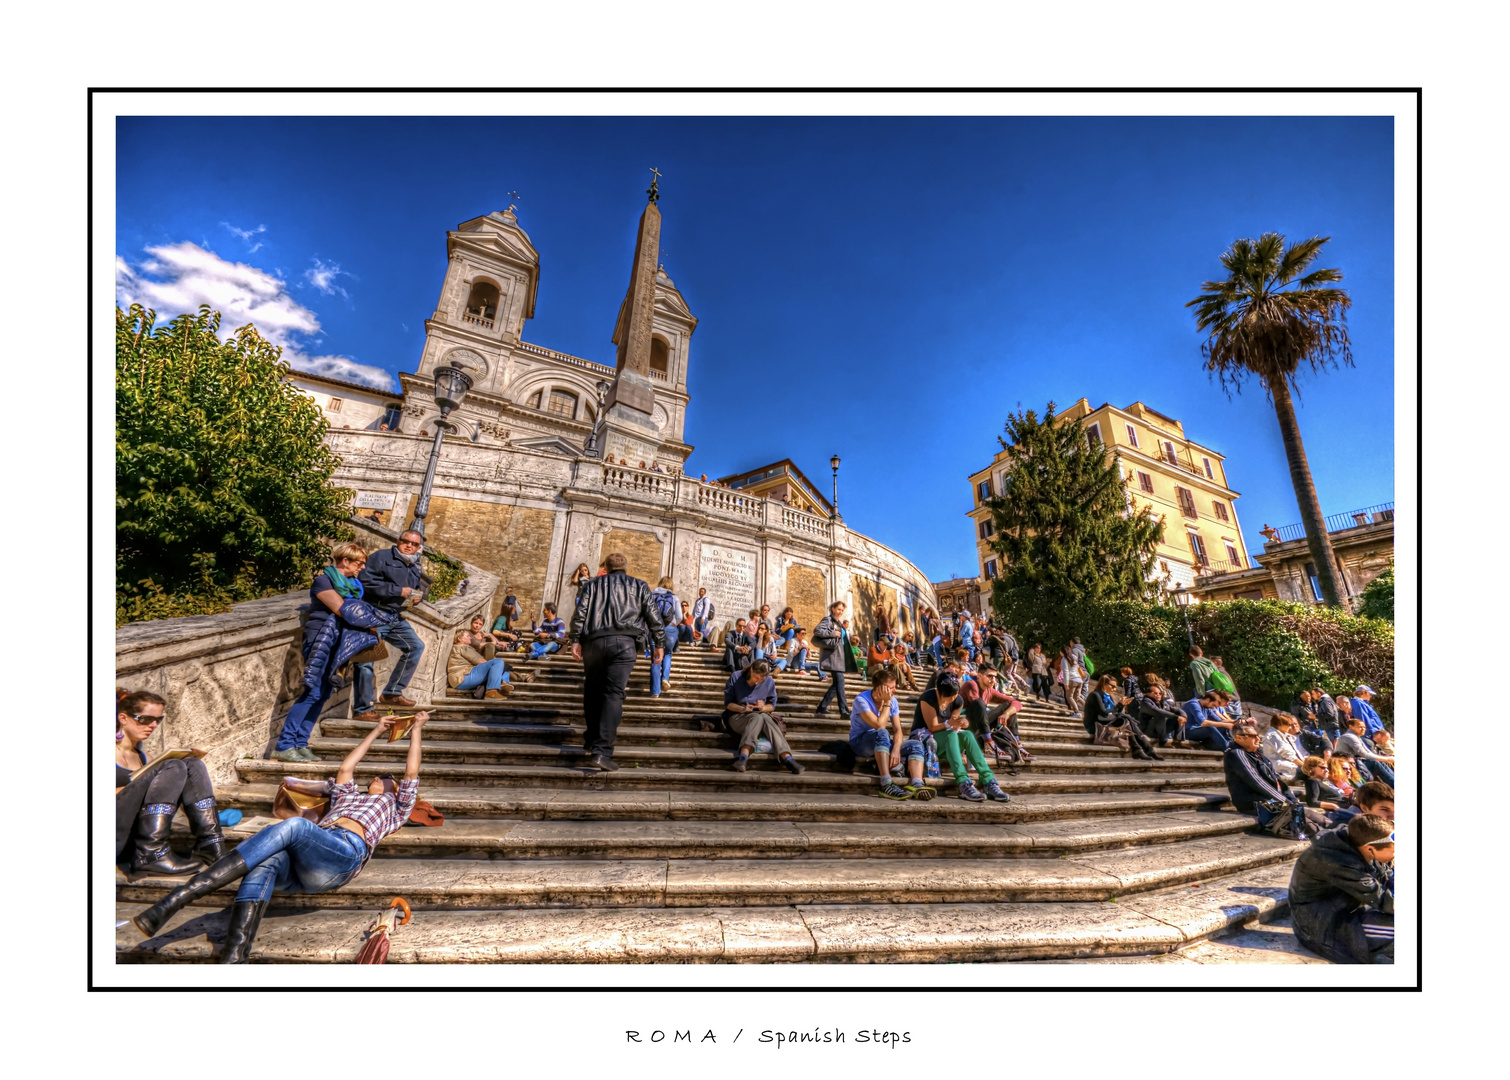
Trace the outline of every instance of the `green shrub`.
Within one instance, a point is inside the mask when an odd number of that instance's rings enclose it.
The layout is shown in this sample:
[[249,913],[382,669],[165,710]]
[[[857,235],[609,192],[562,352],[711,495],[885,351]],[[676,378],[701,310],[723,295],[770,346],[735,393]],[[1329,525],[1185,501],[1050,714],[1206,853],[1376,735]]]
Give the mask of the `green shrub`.
[[454,595],[460,583],[466,576],[465,568],[461,562],[427,546],[424,551],[427,574],[432,580],[427,599],[431,601],[444,600]]
[[1361,603],[1358,614],[1363,617],[1379,619],[1394,623],[1394,560],[1391,559],[1390,566],[1366,586],[1361,596]]

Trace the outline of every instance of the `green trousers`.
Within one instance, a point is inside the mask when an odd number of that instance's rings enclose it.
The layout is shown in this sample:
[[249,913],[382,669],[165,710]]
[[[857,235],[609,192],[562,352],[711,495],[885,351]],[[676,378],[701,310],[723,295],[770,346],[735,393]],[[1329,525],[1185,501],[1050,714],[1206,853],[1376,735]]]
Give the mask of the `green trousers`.
[[988,785],[994,782],[994,775],[988,765],[984,754],[974,735],[968,729],[959,731],[945,729],[933,733],[938,752],[943,758],[957,783],[963,783],[969,779],[961,754],[961,747],[973,766],[982,785]]

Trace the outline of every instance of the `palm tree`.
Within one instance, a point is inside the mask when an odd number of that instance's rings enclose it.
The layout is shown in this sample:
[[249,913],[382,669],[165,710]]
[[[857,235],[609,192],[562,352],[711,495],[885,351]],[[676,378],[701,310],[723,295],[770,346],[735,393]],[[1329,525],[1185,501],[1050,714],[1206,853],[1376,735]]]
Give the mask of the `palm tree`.
[[1340,269],[1309,269],[1330,237],[1315,237],[1286,247],[1283,235],[1265,232],[1258,240],[1238,239],[1220,259],[1229,274],[1226,280],[1204,282],[1200,295],[1185,306],[1195,307],[1198,329],[1209,334],[1201,349],[1207,370],[1218,376],[1229,395],[1249,376],[1258,376],[1274,405],[1309,547],[1326,606],[1341,606],[1335,560],[1300,435],[1290,385],[1303,362],[1315,373],[1353,362],[1345,315],[1352,302],[1344,290],[1325,286],[1343,279]]

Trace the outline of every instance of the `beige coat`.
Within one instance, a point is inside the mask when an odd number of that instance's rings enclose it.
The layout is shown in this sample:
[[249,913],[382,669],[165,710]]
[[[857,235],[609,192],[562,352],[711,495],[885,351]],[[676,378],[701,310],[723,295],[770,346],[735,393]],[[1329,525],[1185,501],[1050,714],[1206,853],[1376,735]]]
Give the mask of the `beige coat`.
[[481,652],[471,646],[453,643],[447,663],[447,684],[454,689],[478,665],[494,658],[496,649],[491,643],[484,646]]

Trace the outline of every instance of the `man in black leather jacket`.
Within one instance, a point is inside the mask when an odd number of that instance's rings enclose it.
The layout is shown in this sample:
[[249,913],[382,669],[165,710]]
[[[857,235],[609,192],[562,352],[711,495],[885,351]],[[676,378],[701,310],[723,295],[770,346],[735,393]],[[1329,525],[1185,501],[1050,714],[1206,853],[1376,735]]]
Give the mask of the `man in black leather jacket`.
[[653,662],[661,662],[665,647],[665,626],[652,601],[649,584],[626,574],[627,558],[619,552],[606,557],[607,574],[593,578],[579,589],[568,635],[573,656],[584,663],[584,710],[587,728],[584,742],[588,768],[613,772],[620,767],[611,760],[617,728],[620,723],[627,684],[639,650],[638,642],[649,635],[654,647]]

